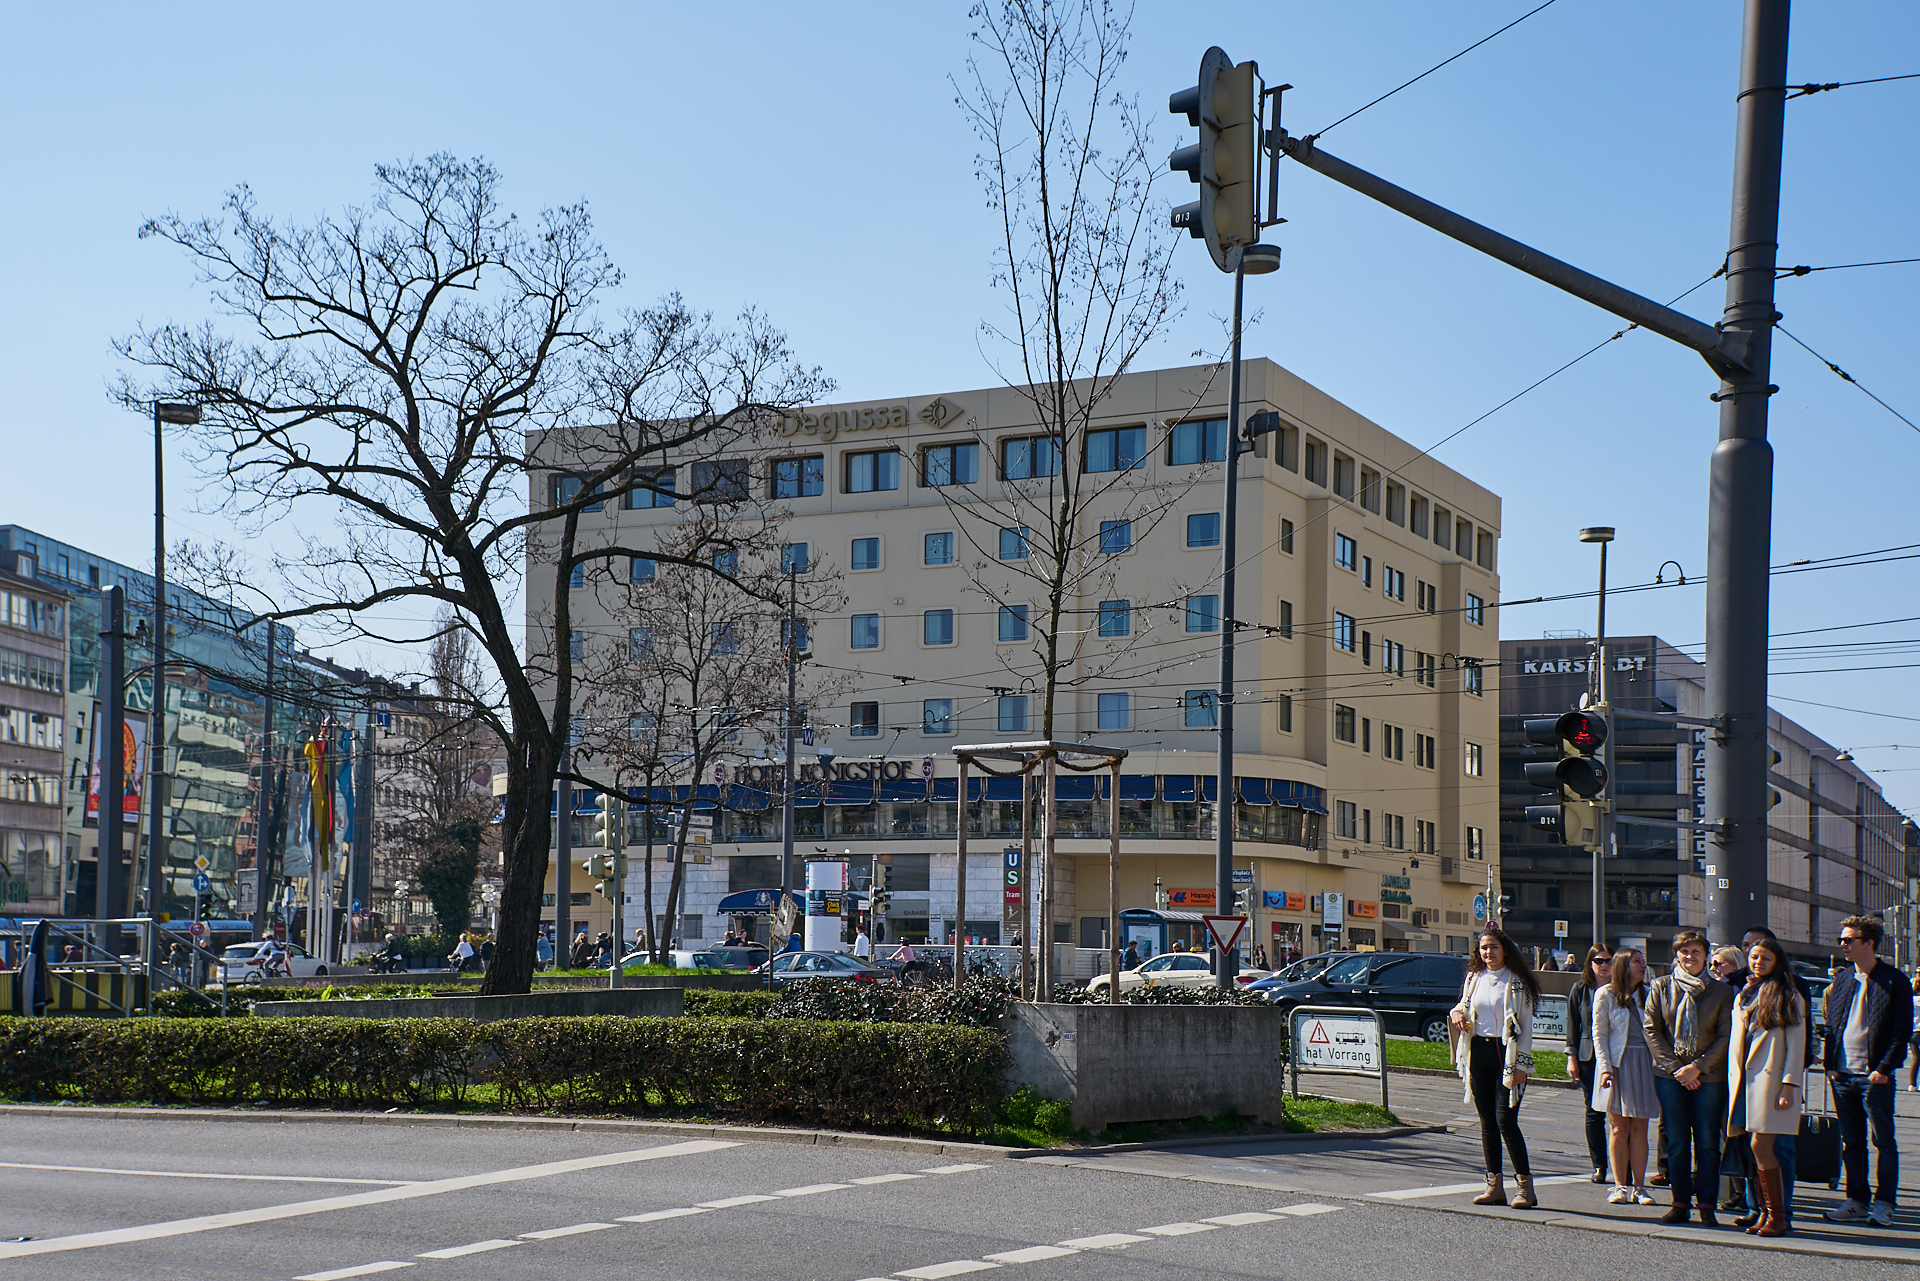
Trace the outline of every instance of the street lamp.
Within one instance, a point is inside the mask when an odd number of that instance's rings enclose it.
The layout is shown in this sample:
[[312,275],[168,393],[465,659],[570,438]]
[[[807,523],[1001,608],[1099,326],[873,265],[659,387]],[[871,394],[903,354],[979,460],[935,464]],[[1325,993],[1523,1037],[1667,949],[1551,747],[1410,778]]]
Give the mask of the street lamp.
[[201,408],[196,403],[153,401],[154,449],[154,589],[152,631],[152,685],[146,738],[150,765],[148,839],[147,916],[160,920],[167,839],[163,821],[165,799],[162,793],[165,719],[164,666],[166,650],[165,617],[166,578],[165,569],[163,425],[193,426],[201,422]]

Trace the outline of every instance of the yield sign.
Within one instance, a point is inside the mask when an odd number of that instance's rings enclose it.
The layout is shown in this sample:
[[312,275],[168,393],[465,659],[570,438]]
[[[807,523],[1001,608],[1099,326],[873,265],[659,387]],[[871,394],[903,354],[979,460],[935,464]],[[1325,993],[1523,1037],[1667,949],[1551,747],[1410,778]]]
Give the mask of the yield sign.
[[1203,917],[1206,927],[1216,946],[1223,953],[1233,950],[1240,936],[1247,926],[1247,918],[1243,916],[1223,916],[1209,915]]

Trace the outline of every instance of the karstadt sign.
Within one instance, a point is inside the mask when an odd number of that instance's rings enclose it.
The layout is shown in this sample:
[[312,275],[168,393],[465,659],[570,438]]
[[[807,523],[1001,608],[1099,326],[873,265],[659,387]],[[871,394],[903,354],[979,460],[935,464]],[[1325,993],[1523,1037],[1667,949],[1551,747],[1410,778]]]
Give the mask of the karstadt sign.
[[[1524,676],[1535,675],[1586,674],[1595,660],[1581,659],[1547,659],[1543,660],[1521,660],[1519,675]],[[1621,672],[1637,672],[1646,670],[1649,659],[1645,656],[1621,656],[1614,660],[1615,670]]]

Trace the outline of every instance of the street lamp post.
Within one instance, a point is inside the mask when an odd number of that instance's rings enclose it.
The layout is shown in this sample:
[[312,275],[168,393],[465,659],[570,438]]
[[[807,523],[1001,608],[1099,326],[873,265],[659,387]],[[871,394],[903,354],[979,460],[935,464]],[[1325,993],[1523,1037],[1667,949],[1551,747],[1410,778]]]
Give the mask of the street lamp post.
[[202,412],[198,404],[155,400],[153,404],[154,450],[154,587],[151,652],[152,680],[147,732],[147,749],[150,763],[146,916],[155,921],[161,919],[167,841],[163,816],[166,803],[164,792],[165,703],[164,668],[166,653],[165,610],[166,585],[165,568],[163,424],[189,426],[199,424]]
[[1606,794],[1599,816],[1598,844],[1592,852],[1591,879],[1593,944],[1602,945],[1605,937],[1605,859],[1615,853],[1616,825],[1614,810],[1615,747],[1610,702],[1610,655],[1606,640],[1606,618],[1607,550],[1616,533],[1614,527],[1587,527],[1579,532],[1579,541],[1600,545],[1598,608],[1595,651],[1599,668],[1593,688],[1598,710],[1608,722],[1608,732],[1602,746],[1602,763],[1606,779]]

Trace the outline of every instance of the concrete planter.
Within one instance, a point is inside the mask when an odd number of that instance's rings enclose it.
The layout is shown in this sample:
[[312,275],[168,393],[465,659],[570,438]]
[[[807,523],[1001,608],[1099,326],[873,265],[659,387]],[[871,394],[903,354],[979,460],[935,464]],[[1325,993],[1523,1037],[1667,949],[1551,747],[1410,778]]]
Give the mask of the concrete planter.
[[684,1012],[684,990],[682,985],[612,989],[571,989],[502,996],[455,995],[415,998],[309,1001],[261,1001],[251,1006],[254,1017],[457,1018],[487,1021],[510,1018],[597,1015],[646,1016],[681,1016]]
[[1230,1109],[1263,1122],[1278,1123],[1284,1117],[1283,1011],[1265,1006],[1179,1006],[1016,1003],[1000,1024],[1010,1050],[1009,1086],[1028,1085],[1043,1096],[1071,1099],[1073,1124],[1095,1131],[1120,1123],[1176,1120],[1217,1115]]

